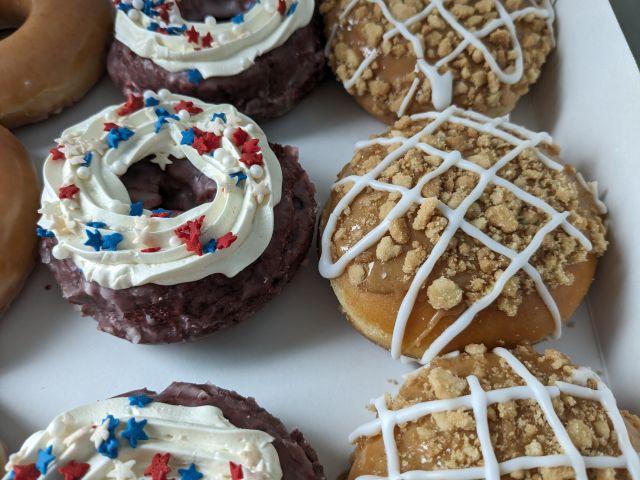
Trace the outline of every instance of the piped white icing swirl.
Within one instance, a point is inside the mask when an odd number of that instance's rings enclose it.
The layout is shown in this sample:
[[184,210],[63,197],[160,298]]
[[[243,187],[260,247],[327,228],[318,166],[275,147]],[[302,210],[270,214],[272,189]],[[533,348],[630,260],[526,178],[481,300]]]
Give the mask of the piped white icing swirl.
[[[150,2],[123,0],[119,2],[115,25],[115,38],[141,57],[149,59],[166,70],[173,72],[196,70],[204,78],[235,75],[249,68],[257,57],[283,44],[297,30],[309,24],[314,13],[314,0],[264,0],[255,2],[249,11],[228,21],[217,22],[213,17],[209,17],[203,22],[190,22],[183,18],[174,0]],[[199,81],[196,73],[195,84]]]
[[[215,273],[232,277],[258,258],[271,240],[274,224],[274,207],[279,202],[282,188],[282,174],[279,163],[262,130],[251,120],[228,105],[212,105],[162,91],[158,95],[147,91],[145,98],[129,97],[132,112],[119,115],[123,105],[109,107],[85,121],[64,131],[57,147],[46,160],[44,166],[44,184],[39,232],[40,236],[55,236],[57,243],[52,252],[57,259],[71,258],[87,279],[109,288],[118,289],[150,283],[169,285],[197,280]],[[152,161],[163,168],[172,161],[168,157],[184,158],[218,185],[215,199],[184,212],[163,218],[167,213],[144,210],[131,204],[130,196],[120,178],[132,164],[154,154]]]
[[[4,480],[10,479],[14,467],[39,468],[42,478],[60,478],[58,468],[68,466],[72,462],[89,465],[88,471],[82,478],[86,480],[107,478],[124,479],[145,477],[144,471],[152,462],[155,454],[169,455],[166,462],[171,471],[171,478],[197,478],[197,476],[185,477],[178,470],[191,468],[208,478],[230,479],[230,461],[240,470],[245,480],[280,480],[282,473],[278,455],[272,443],[273,437],[262,431],[238,428],[229,422],[218,408],[212,406],[186,407],[154,402],[144,407],[133,405],[129,398],[116,398],[81,407],[59,415],[46,428],[28,438],[18,453],[12,455],[7,465]],[[117,453],[113,450],[111,457],[100,452],[106,441],[116,441]],[[136,438],[134,449],[130,438]],[[134,429],[128,425],[133,420]]]

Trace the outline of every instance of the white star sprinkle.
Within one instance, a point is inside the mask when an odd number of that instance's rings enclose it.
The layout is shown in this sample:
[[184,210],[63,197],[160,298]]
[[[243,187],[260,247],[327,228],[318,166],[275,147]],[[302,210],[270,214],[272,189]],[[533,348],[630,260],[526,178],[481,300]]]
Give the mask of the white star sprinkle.
[[159,165],[160,169],[164,171],[167,165],[171,165],[173,163],[169,158],[169,153],[159,152],[157,153],[156,153],[154,158],[150,160],[150,162]]
[[253,195],[255,196],[258,203],[261,203],[264,199],[270,192],[265,182],[261,182],[253,185]]
[[93,433],[89,439],[94,443],[95,448],[98,449],[103,442],[107,441],[110,435],[109,428],[110,423],[110,419],[106,419],[102,424],[98,425]]
[[127,480],[131,479],[135,480],[137,478],[132,469],[136,463],[135,460],[130,460],[126,462],[122,462],[118,460],[113,460],[114,469],[106,475],[107,477],[112,478],[116,480]]

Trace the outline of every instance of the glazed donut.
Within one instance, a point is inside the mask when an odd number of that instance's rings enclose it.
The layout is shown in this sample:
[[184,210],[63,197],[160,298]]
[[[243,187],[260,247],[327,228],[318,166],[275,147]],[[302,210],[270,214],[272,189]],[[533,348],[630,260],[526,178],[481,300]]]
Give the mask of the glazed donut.
[[108,70],[113,80],[126,94],[166,88],[175,93],[194,96],[208,102],[232,104],[242,112],[256,119],[272,118],[286,113],[323,78],[325,61],[322,46],[319,19],[314,13],[314,0],[267,0],[260,2],[245,0],[189,0],[156,2],[152,5],[123,0],[118,3],[115,30],[115,39],[109,55]]
[[324,14],[329,63],[338,79],[363,108],[382,121],[390,123],[405,114],[444,109],[452,104],[493,116],[504,115],[513,109],[517,101],[538,78],[542,66],[554,45],[553,21],[554,12],[549,0],[481,0],[472,2],[462,0],[323,0],[319,10]]
[[612,392],[590,369],[573,365],[566,356],[556,350],[547,350],[542,356],[530,348],[521,346],[512,351],[500,347],[488,353],[483,345],[470,345],[462,355],[439,359],[409,375],[395,398],[383,397],[373,401],[379,418],[356,429],[350,436],[356,447],[348,479],[435,478],[453,478],[461,480],[484,479],[604,479],[640,478],[640,418],[628,412],[619,410]]
[[546,133],[534,133],[501,119],[491,119],[480,114],[451,107],[443,112],[430,112],[401,118],[384,134],[359,143],[353,160],[341,171],[322,216],[320,272],[330,281],[348,320],[369,339],[390,350],[395,359],[404,354],[426,362],[441,352],[457,350],[470,343],[481,342],[490,347],[540,341],[548,335],[560,335],[561,323],[575,311],[593,279],[597,257],[603,254],[607,245],[602,218],[605,209],[593,190],[573,168],[560,165],[557,160],[558,149]]
[[36,249],[36,239],[33,233],[37,219],[39,187],[34,168],[24,147],[8,130],[0,126],[0,164],[6,167],[5,174],[0,175],[0,193],[5,200],[0,206],[0,218],[2,222],[0,241],[0,274],[3,280],[0,286],[0,313],[4,312],[19,292],[34,264]]
[[307,254],[313,234],[316,209],[313,186],[299,164],[296,148],[270,145],[258,125],[229,105],[210,105],[163,91],[146,93],[144,98],[131,95],[124,105],[113,106],[66,130],[44,165],[41,229],[50,234],[41,244],[41,259],[53,270],[64,297],[98,320],[98,329],[137,343],[168,343],[193,339],[234,324],[251,314],[282,290]]
[[[213,478],[280,480],[325,480],[324,472],[313,449],[298,430],[288,431],[281,421],[259,406],[254,400],[209,384],[203,385],[175,382],[159,394],[146,390],[140,390],[115,398],[80,407],[55,417],[45,430],[33,434],[10,460],[3,480],[43,477],[86,478],[113,478],[117,480],[148,477],[155,479],[178,478],[185,480]],[[25,476],[32,471],[36,476]]]
[[42,120],[79,100],[100,77],[104,70],[104,62],[111,33],[112,17],[107,0],[1,0],[0,5],[0,23],[4,27],[17,27],[16,31],[0,41],[0,124],[12,128]]

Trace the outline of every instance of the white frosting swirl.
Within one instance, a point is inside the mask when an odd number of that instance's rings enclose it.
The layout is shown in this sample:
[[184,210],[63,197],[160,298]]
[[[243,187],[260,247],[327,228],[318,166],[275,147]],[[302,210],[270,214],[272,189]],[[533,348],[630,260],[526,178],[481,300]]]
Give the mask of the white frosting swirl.
[[[59,415],[44,430],[34,434],[26,440],[19,452],[11,456],[3,480],[8,480],[15,466],[27,466],[35,464],[41,468],[46,465],[44,474],[40,478],[61,478],[57,468],[68,466],[72,461],[89,465],[88,472],[82,478],[86,480],[108,478],[123,479],[144,477],[144,470],[150,465],[155,454],[169,454],[168,465],[171,470],[171,477],[182,477],[177,471],[191,466],[206,478],[230,479],[230,462],[242,468],[242,477],[247,480],[278,480],[282,478],[282,472],[277,452],[272,443],[273,437],[262,431],[237,428],[226,419],[218,408],[212,406],[186,407],[154,402],[145,407],[131,406],[128,398],[116,398],[81,407]],[[117,456],[111,458],[98,452],[104,438],[110,436],[118,442]],[[135,449],[131,446],[127,432],[130,418],[145,435],[139,437]],[[49,461],[38,464],[40,450],[46,452],[51,445]],[[119,425],[109,432],[108,426],[113,427],[117,420]],[[104,422],[109,414],[114,420]]]
[[[45,235],[55,235],[58,243],[52,252],[56,258],[71,258],[87,279],[109,288],[118,289],[150,283],[169,285],[194,281],[218,272],[231,277],[259,258],[271,240],[274,224],[274,207],[281,200],[282,174],[279,163],[262,130],[251,120],[228,105],[212,105],[162,91],[157,96],[150,91],[145,94],[146,104],[158,103],[121,116],[117,112],[122,106],[109,107],[85,121],[64,131],[59,142],[58,155],[50,155],[45,162],[40,227]],[[131,165],[150,155],[155,155],[153,161],[163,167],[172,162],[168,157],[184,158],[218,185],[216,195],[212,201],[167,218],[152,217],[152,212],[143,209],[140,216],[132,216],[131,199],[120,177]],[[175,230],[203,217],[199,237],[194,240],[202,247],[217,242],[219,248],[211,253],[202,253],[188,249],[184,238],[179,238]],[[201,155],[191,144],[182,144],[184,136],[193,127],[218,138],[221,146]],[[247,139],[259,148],[258,161],[250,166],[233,136],[240,129],[247,134]],[[110,121],[125,129],[124,137],[133,133],[129,139],[117,141],[117,149],[107,145],[119,131],[104,132]],[[179,108],[180,102],[191,102],[203,111],[192,115]],[[69,199],[61,199],[61,188],[73,185],[79,190]],[[87,166],[86,155],[93,157]],[[221,240],[232,236],[231,243]],[[114,236],[122,235],[120,243]]]
[[[189,22],[182,17],[174,0],[165,0],[161,5],[169,5],[159,10],[167,10],[163,20],[158,13],[158,8],[143,2],[123,0],[118,7],[115,25],[115,38],[141,57],[149,59],[169,72],[179,72],[195,69],[205,78],[235,75],[245,70],[253,64],[255,58],[283,44],[297,30],[309,24],[314,13],[314,0],[267,0],[257,1],[248,12],[231,20],[218,23],[211,16],[204,22]],[[190,41],[188,31],[197,32],[197,38]]]

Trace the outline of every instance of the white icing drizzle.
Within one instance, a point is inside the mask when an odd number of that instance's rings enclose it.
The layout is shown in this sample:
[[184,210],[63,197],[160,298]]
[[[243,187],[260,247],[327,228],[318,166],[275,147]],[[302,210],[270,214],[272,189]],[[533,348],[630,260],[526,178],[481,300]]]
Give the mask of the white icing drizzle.
[[[238,428],[229,422],[218,408],[212,406],[186,407],[154,402],[143,408],[132,406],[127,398],[116,398],[81,407],[59,415],[44,430],[34,434],[26,440],[19,452],[13,455],[5,468],[7,473],[2,479],[8,480],[14,466],[33,464],[38,460],[38,451],[52,446],[52,454],[55,458],[39,478],[46,479],[61,478],[57,468],[66,466],[72,461],[89,464],[90,469],[82,479],[129,478],[124,474],[129,470],[134,474],[134,478],[144,478],[143,473],[155,453],[170,454],[169,466],[172,470],[172,476],[178,477],[178,469],[186,469],[192,464],[207,478],[229,479],[229,461],[241,466],[246,480],[278,480],[283,478],[278,455],[272,443],[273,438],[265,432]],[[96,450],[110,434],[104,421],[108,414],[120,422],[113,435],[119,442],[117,458],[109,458]],[[122,436],[130,419],[140,422],[146,420],[143,430],[149,439],[139,441],[136,448],[132,448],[126,438]]]
[[608,211],[606,204],[601,200],[598,191],[598,183],[595,181],[587,182],[584,177],[580,172],[577,172],[576,175],[581,185],[588,191],[592,194],[594,202],[600,214],[606,214]]
[[[453,93],[453,77],[450,70],[440,74],[440,70],[459,56],[467,47],[472,46],[480,51],[492,71],[502,83],[512,85],[518,83],[523,78],[523,53],[518,38],[515,22],[525,16],[532,15],[546,20],[548,30],[553,38],[554,10],[549,0],[543,0],[543,5],[539,8],[532,0],[528,6],[510,13],[504,7],[501,0],[493,1],[499,17],[486,23],[480,30],[472,31],[463,26],[444,5],[444,0],[430,0],[422,11],[403,21],[396,19],[387,7],[386,0],[351,0],[341,12],[332,28],[325,52],[329,54],[331,45],[339,25],[341,25],[359,1],[379,6],[384,18],[393,26],[382,35],[385,41],[399,34],[410,44],[416,58],[415,77],[405,95],[397,112],[398,117],[404,115],[418,88],[421,74],[431,87],[431,102],[436,110],[442,110],[451,105]],[[423,40],[417,35],[411,33],[411,27],[415,24],[421,22],[435,9],[462,39],[453,51],[440,59],[434,64],[429,64],[425,58]],[[502,70],[482,39],[504,26],[509,32],[515,55],[513,68]],[[351,77],[344,82],[344,87],[349,90],[355,85],[369,65],[382,53],[378,50],[371,50],[364,58]]]
[[[467,377],[470,394],[453,398],[422,402],[396,410],[388,410],[385,396],[372,401],[378,413],[378,418],[362,425],[351,433],[348,440],[353,443],[360,437],[370,437],[381,434],[384,443],[388,476],[362,475],[358,480],[472,480],[483,479],[496,480],[515,471],[556,467],[570,467],[574,469],[577,479],[587,479],[586,469],[626,469],[633,480],[640,480],[640,457],[633,447],[622,416],[610,389],[592,372],[588,376],[580,375],[578,379],[591,378],[597,385],[597,389],[565,382],[558,382],[554,385],[545,386],[510,352],[503,348],[497,348],[492,351],[505,360],[526,385],[484,391],[475,375]],[[395,428],[403,424],[416,421],[428,415],[458,410],[473,410],[484,466],[460,469],[400,471],[398,450],[395,438]],[[498,463],[489,433],[487,410],[489,405],[507,402],[516,400],[536,400],[565,454],[537,456],[522,456]],[[616,438],[621,456],[582,456],[572,442],[566,429],[555,413],[551,400],[562,393],[575,397],[600,403],[614,426],[612,436]]]
[[[497,175],[498,171],[526,149],[533,148],[541,162],[549,168],[559,171],[564,168],[536,148],[540,143],[551,143],[551,138],[545,133],[535,133],[507,122],[506,118],[491,118],[452,106],[442,112],[426,112],[411,116],[412,120],[431,120],[425,127],[410,138],[398,136],[376,138],[355,144],[360,149],[373,145],[400,145],[385,156],[380,163],[364,175],[350,175],[338,181],[334,186],[352,184],[331,213],[321,239],[322,250],[319,265],[320,273],[327,278],[335,278],[341,275],[352,260],[376,244],[388,231],[393,220],[404,215],[412,206],[426,201],[421,192],[424,185],[453,167],[473,172],[479,176],[476,186],[455,210],[439,201],[437,207],[440,213],[448,219],[448,223],[426,260],[418,269],[401,304],[395,321],[391,345],[391,356],[396,359],[401,357],[405,329],[421,288],[457,231],[461,230],[493,251],[510,259],[511,263],[496,281],[491,291],[470,306],[425,351],[420,361],[426,364],[441,352],[450,342],[470,324],[478,313],[489,306],[499,296],[509,279],[522,269],[531,277],[541,298],[547,307],[555,323],[555,338],[561,335],[561,317],[556,303],[544,283],[540,274],[529,262],[541,245],[545,235],[560,227],[568,234],[576,238],[587,251],[593,248],[588,238],[568,221],[569,212],[559,212],[545,202]],[[464,219],[469,207],[478,200],[489,184],[503,187],[520,199],[545,212],[551,218],[538,231],[526,248],[519,253],[494,240]],[[333,262],[330,246],[339,218],[350,204],[366,188],[400,194],[400,199],[381,222]],[[499,138],[512,145],[512,149],[487,170],[463,158],[458,151],[445,152],[422,141],[423,136],[433,133],[446,122],[462,125]],[[415,187],[408,189],[402,186],[381,182],[376,179],[386,168],[414,147],[443,160],[439,166],[419,179]]]
[[[85,121],[64,131],[58,148],[65,158],[54,160],[51,154],[44,163],[44,186],[39,226],[53,233],[58,241],[53,253],[56,258],[70,258],[82,271],[86,279],[115,290],[150,283],[169,285],[197,280],[215,273],[232,277],[256,260],[265,250],[273,233],[275,205],[280,201],[282,182],[280,165],[263,131],[251,120],[229,105],[213,105],[162,91],[157,95],[149,91],[145,96],[147,103],[160,103],[120,116],[116,112],[122,105],[109,107]],[[167,218],[152,217],[153,211],[142,210],[140,216],[131,216],[131,198],[119,177],[133,164],[153,154],[159,154],[153,161],[163,169],[172,162],[167,157],[184,158],[218,185],[214,200]],[[175,230],[202,217],[200,244],[217,241],[219,246],[214,252],[200,255],[189,249]],[[194,128],[219,136],[220,146],[202,155],[194,146],[183,141],[185,132]],[[244,162],[242,148],[235,143],[234,134],[239,127],[258,145],[262,165],[249,166]],[[87,246],[89,232],[98,232],[103,236],[118,234],[123,238],[114,251]],[[134,133],[128,140],[121,140],[116,149],[107,146],[108,133],[102,128],[106,122],[114,122]],[[59,188],[70,183],[80,189],[73,199],[59,199]],[[203,111],[192,115],[178,108],[181,102],[190,102]],[[226,249],[221,245],[220,238],[229,234],[237,238]],[[83,158],[89,151],[92,156],[90,164],[83,167]],[[157,109],[164,109],[167,115],[163,124]],[[104,226],[93,227],[91,222],[102,222]]]
[[[228,21],[217,21],[210,16],[203,22],[191,22],[183,18],[174,0],[165,0],[164,4],[168,6],[165,20],[156,15],[149,15],[149,10],[144,9],[141,2],[122,0],[126,10],[118,9],[115,24],[115,38],[141,57],[149,59],[169,72],[178,72],[196,69],[205,78],[235,75],[249,68],[257,57],[283,44],[297,30],[309,24],[314,12],[315,0],[282,0],[283,13],[278,11],[279,0],[266,0],[256,1],[249,11]],[[198,41],[191,41],[185,32],[193,29],[198,33]],[[167,28],[176,34],[171,35],[166,33]],[[202,38],[209,38],[204,44]]]

